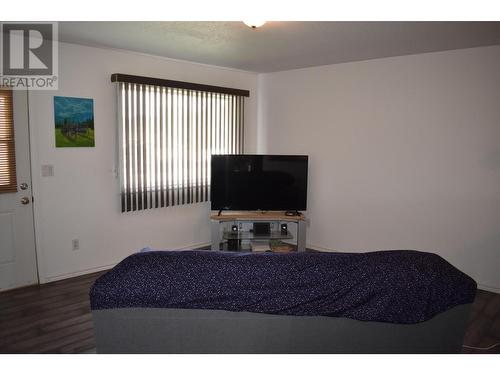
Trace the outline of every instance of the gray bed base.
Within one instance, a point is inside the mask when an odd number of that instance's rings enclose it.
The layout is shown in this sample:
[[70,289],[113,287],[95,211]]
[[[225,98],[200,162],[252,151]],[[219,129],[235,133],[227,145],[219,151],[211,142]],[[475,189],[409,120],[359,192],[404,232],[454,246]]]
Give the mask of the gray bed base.
[[92,311],[96,339],[97,353],[276,353],[460,353],[468,321],[471,303],[455,307],[434,317],[426,322],[414,324],[398,324],[374,322],[364,322],[346,318],[286,316],[244,312],[233,312],[217,310],[168,309],[156,308],[132,308],[97,310]]

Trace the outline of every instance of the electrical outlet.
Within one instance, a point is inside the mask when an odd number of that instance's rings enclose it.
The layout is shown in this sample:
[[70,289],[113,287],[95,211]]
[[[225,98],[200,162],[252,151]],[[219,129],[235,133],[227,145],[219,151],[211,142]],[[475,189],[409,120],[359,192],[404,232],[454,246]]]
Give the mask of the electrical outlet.
[[80,249],[79,240],[80,239],[73,239],[72,242],[72,250],[75,251]]

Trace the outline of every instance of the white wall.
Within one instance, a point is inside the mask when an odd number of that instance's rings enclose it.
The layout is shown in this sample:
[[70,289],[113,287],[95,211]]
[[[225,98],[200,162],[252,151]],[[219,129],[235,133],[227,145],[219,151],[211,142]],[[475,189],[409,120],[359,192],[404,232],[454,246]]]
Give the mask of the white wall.
[[318,67],[267,74],[259,77],[259,127],[265,131],[259,137],[261,150],[270,153],[302,153],[310,155],[308,210],[311,225],[308,229],[308,245],[342,251],[363,251],[381,249],[414,249],[435,252],[474,278],[484,288],[500,291],[500,46],[493,46]]
[[[29,101],[36,231],[41,283],[67,276],[107,267],[116,263],[133,252],[145,246],[160,248],[179,248],[207,244],[210,240],[208,203],[171,207],[136,213],[120,214],[118,182],[113,173],[116,162],[116,98],[114,85],[110,81],[111,73],[124,73],[246,89],[251,91],[251,97],[246,99],[245,116],[245,147],[248,152],[255,152],[257,136],[257,74],[124,52],[94,48],[61,43],[59,53],[59,91],[31,91]],[[95,148],[55,148],[53,102],[53,95],[94,98],[95,132]],[[40,166],[51,163],[55,168],[55,177],[40,177]],[[74,238],[80,239],[80,250],[72,252],[71,243]]]

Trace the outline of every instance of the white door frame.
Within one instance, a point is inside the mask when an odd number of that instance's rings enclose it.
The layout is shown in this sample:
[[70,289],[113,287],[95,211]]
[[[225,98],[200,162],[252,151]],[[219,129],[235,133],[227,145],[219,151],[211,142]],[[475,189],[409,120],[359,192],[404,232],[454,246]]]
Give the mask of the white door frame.
[[40,165],[39,152],[36,146],[37,142],[31,141],[39,137],[36,127],[32,126],[31,105],[31,95],[28,90],[28,115],[29,137],[30,163],[31,177],[31,181],[33,201],[32,207],[33,215],[34,228],[35,248],[37,264],[37,269],[39,284],[43,284],[47,283],[46,267],[43,261],[44,258],[38,226],[41,221],[40,211],[38,208],[41,202],[40,195]]

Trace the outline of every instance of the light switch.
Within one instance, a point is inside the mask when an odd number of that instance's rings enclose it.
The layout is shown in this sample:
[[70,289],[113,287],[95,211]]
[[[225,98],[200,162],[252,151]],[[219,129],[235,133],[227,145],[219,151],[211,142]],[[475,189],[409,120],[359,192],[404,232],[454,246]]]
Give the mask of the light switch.
[[41,168],[41,176],[44,177],[50,177],[54,176],[54,165],[42,165]]

